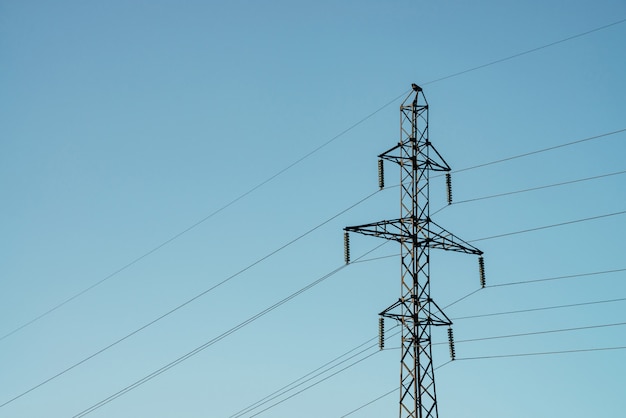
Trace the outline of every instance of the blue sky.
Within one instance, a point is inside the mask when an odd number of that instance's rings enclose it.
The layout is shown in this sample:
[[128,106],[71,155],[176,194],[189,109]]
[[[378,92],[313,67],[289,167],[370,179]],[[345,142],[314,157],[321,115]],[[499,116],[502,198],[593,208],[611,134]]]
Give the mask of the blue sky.
[[[485,65],[626,19],[624,1],[391,2],[181,1],[7,1],[0,4],[0,183],[2,191],[0,295],[0,418],[73,417],[205,344],[343,265],[343,227],[398,217],[399,211],[395,167],[387,166],[387,188],[339,216],[335,216],[377,190],[376,156],[399,141],[399,104],[413,82],[422,85],[430,106],[430,139],[451,167],[456,202],[597,176],[601,178],[499,197],[454,204],[433,215],[436,222],[485,251],[488,287],[445,309],[454,322],[457,361],[450,363],[446,344],[433,345],[440,416],[497,417],[620,416],[626,405],[623,390],[626,370],[625,301],[608,301],[626,298],[626,271],[587,275],[626,268],[623,254],[626,184],[624,172],[626,149],[626,23],[621,23],[491,65]],[[397,246],[390,242],[364,257],[370,261],[353,264],[179,364],[88,414],[92,417],[228,417],[377,335],[377,314],[399,296],[399,263]],[[340,417],[396,388],[399,375],[399,341],[390,338],[383,353],[373,348],[267,404],[241,416],[248,417],[367,355],[376,354],[258,415],[270,417]],[[431,260],[432,297],[443,307],[479,289],[475,257],[433,252]],[[398,395],[394,392],[349,416],[365,417],[397,414]],[[431,181],[431,212],[446,206],[445,183],[440,176]],[[384,242],[354,235],[351,258],[356,259]],[[471,170],[458,170],[601,135],[594,139]],[[609,214],[613,216],[490,239],[485,238]],[[131,336],[137,330],[202,293],[198,298]],[[537,308],[553,308],[515,314],[467,317]],[[434,329],[433,343],[446,341],[445,329]],[[514,285],[508,284],[565,276],[576,277]],[[120,343],[77,365],[122,338]],[[561,309],[556,306],[601,302]],[[561,354],[507,357],[550,352]],[[601,348],[605,351],[562,352]]]

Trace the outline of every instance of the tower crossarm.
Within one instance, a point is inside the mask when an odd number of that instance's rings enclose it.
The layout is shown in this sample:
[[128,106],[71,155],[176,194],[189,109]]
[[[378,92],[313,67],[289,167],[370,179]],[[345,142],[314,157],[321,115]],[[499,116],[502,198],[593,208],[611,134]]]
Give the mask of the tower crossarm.
[[430,242],[430,248],[442,249],[449,251],[453,251],[468,254],[481,255],[484,253],[477,248],[459,238],[450,232],[441,227],[431,220],[428,225],[428,229]]
[[345,227],[343,231],[359,233],[365,235],[373,236],[396,241],[403,241],[411,238],[411,233],[407,226],[410,222],[410,219],[395,219],[393,220],[388,220],[367,224]]
[[[412,322],[416,324],[419,323],[424,325],[441,326],[447,326],[452,325],[452,322],[439,306],[430,298],[425,298],[417,301],[415,295],[408,299],[400,299],[383,311],[378,314],[381,316],[397,320],[405,324]],[[418,308],[417,312],[413,314],[409,314],[416,305]]]
[[[406,153],[407,149],[412,146],[417,146],[416,138],[410,137],[410,138],[396,145],[378,156],[379,159],[390,161],[403,166],[410,166],[417,170],[427,169],[432,171],[447,172],[451,171],[450,167],[431,143],[427,141],[424,145],[435,154],[436,158],[432,158],[432,154],[424,152],[419,153],[415,156]],[[425,147],[420,147],[421,151],[425,151]]]
[[[401,219],[388,220],[356,226],[344,227],[345,232],[353,232],[400,242],[413,241],[416,247],[426,247],[469,254],[482,255],[482,251],[459,238],[450,232],[428,219],[399,218]],[[414,228],[418,233],[413,233]],[[417,224],[415,229],[413,223]]]

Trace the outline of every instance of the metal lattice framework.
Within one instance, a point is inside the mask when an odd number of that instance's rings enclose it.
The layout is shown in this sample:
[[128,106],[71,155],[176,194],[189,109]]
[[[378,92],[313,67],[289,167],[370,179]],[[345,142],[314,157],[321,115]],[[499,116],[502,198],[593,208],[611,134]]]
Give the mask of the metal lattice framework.
[[[482,255],[481,251],[451,234],[430,219],[429,198],[429,176],[431,171],[450,172],[450,167],[432,145],[428,136],[428,104],[421,88],[413,83],[412,90],[400,107],[401,139],[397,145],[379,155],[379,172],[382,176],[382,159],[398,164],[400,168],[400,218],[345,228],[346,234],[352,232],[379,237],[399,242],[401,247],[401,296],[396,302],[380,313],[381,317],[394,319],[401,325],[400,418],[438,418],[438,413],[435,388],[435,380],[431,346],[431,326],[450,326],[452,322],[435,303],[430,294],[430,278],[429,253],[431,248],[453,251],[469,254]],[[384,181],[381,177],[380,184],[382,189]]]

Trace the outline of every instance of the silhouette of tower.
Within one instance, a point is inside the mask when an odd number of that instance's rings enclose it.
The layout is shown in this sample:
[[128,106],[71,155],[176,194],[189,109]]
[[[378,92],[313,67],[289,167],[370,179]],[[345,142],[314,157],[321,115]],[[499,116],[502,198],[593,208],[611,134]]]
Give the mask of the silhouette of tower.
[[[438,414],[431,344],[431,326],[451,326],[452,322],[431,297],[429,255],[432,248],[482,256],[481,251],[458,238],[432,221],[429,206],[429,177],[431,172],[446,172],[448,203],[451,203],[451,186],[449,173],[451,169],[429,140],[428,131],[428,104],[421,88],[412,83],[412,91],[400,106],[401,124],[401,138],[398,144],[378,156],[379,187],[384,188],[384,160],[396,163],[400,169],[400,218],[344,228],[346,248],[346,262],[349,263],[349,233],[353,232],[396,241],[400,244],[401,280],[401,294],[397,301],[380,313],[381,350],[384,342],[382,318],[392,318],[401,325],[400,418],[437,418]],[[481,284],[484,288],[484,264],[481,256],[479,260]],[[449,328],[450,352],[454,360],[454,350],[451,327]]]

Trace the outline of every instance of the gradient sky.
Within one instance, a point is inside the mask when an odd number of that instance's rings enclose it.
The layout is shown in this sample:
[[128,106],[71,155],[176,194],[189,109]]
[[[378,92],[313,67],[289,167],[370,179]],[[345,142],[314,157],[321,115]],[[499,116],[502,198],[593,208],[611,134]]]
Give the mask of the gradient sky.
[[[89,413],[88,417],[233,417],[237,412],[343,354],[355,358],[242,416],[246,418],[359,360],[364,360],[258,415],[266,417],[339,418],[397,388],[399,381],[399,337],[390,337],[382,353],[376,347],[378,313],[399,297],[399,246],[389,242],[311,288],[239,329],[240,324],[343,265],[343,227],[399,217],[396,168],[386,165],[386,189],[355,205],[378,189],[375,157],[399,141],[399,106],[413,82],[422,85],[430,106],[430,139],[452,168],[454,204],[447,208],[443,178],[431,180],[431,211],[436,222],[485,252],[488,288],[480,290],[476,257],[432,251],[431,262],[432,297],[454,321],[457,360],[450,364],[447,344],[433,345],[440,417],[615,417],[624,415],[626,362],[626,269],[623,240],[626,233],[626,11],[625,1],[315,1],[0,1],[0,233],[0,418],[71,418],[127,388],[132,389]],[[398,392],[392,392],[349,417],[395,416],[398,412]],[[353,235],[353,261],[384,242],[379,239]],[[133,384],[203,346],[203,350],[135,388]],[[488,199],[464,201],[598,176],[603,177]],[[463,169],[576,141],[581,142],[469,170]],[[610,216],[500,237],[495,236],[601,216]],[[433,343],[446,341],[446,329],[433,329]],[[513,314],[483,315],[537,308],[553,308]]]

